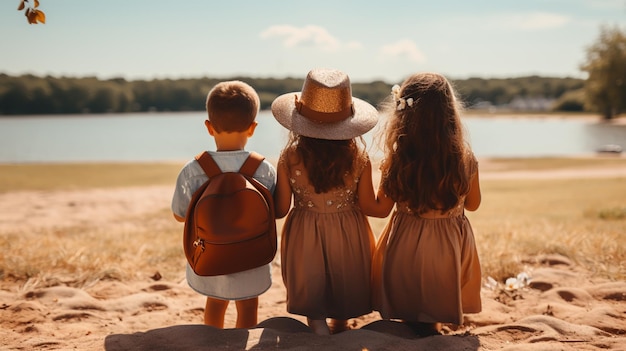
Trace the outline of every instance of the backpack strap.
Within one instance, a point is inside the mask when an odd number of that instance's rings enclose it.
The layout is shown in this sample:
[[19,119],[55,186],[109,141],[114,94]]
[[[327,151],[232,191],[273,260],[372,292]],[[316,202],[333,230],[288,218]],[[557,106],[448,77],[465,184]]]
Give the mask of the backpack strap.
[[253,151],[250,154],[239,170],[239,174],[240,173],[251,178],[253,178],[255,172],[265,158],[265,157]]
[[198,154],[195,158],[198,162],[203,170],[209,178],[216,176],[222,172],[217,164],[208,152],[205,151]]

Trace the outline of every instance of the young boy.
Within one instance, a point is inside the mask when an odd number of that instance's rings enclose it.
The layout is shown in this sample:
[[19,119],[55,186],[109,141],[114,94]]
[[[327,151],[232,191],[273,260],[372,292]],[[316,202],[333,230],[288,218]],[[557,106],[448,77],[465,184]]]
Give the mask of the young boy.
[[[223,172],[237,172],[250,153],[244,149],[248,140],[253,134],[257,125],[255,119],[260,107],[260,101],[257,93],[252,87],[242,81],[226,81],[218,84],[209,92],[206,103],[208,118],[205,122],[208,133],[214,138],[217,151],[208,151]],[[237,311],[236,328],[249,328],[257,325],[258,296],[271,287],[270,264],[238,273],[215,276],[198,276],[187,264],[186,273],[187,281],[191,288],[207,297],[203,323],[223,329],[225,313],[230,300],[235,300]],[[172,210],[175,218],[184,223],[188,206],[193,194],[208,178],[197,161],[193,159],[184,166],[178,176],[172,202]],[[265,160],[254,173],[254,178],[264,185],[273,193],[276,180],[276,170],[272,164]]]

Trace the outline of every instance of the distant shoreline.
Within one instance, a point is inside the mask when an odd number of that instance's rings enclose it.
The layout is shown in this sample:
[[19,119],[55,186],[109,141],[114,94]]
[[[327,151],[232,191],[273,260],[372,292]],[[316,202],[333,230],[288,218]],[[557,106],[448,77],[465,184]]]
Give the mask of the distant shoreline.
[[[480,118],[550,118],[564,119],[569,118],[592,120],[614,124],[626,124],[626,114],[616,116],[610,120],[604,120],[600,114],[587,112],[561,112],[539,111],[502,111],[474,110],[468,109],[461,112],[463,117]],[[176,113],[186,114],[203,113],[203,110],[196,110],[192,111],[150,111],[95,113],[51,114],[24,114],[12,115],[0,114],[0,119],[5,118],[20,118],[65,117],[74,117],[78,118],[83,117],[104,116],[119,117],[131,115],[154,115]],[[270,109],[262,109],[258,114],[271,113]]]

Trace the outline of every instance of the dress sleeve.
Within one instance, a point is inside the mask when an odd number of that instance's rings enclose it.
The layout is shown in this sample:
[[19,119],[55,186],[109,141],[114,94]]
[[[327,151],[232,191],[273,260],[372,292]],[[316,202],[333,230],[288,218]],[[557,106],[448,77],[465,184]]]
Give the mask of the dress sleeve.
[[369,159],[369,155],[368,154],[365,150],[361,150],[363,151],[360,151],[355,161],[355,174],[356,174],[359,179]]
[[471,178],[478,170],[478,162],[473,152],[468,150],[467,161],[468,161],[467,165],[468,175]]

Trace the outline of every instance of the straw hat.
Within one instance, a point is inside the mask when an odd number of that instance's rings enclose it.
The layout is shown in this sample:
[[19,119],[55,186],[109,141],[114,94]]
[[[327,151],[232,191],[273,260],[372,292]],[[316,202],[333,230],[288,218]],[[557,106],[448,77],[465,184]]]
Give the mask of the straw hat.
[[274,100],[271,107],[273,115],[279,123],[296,134],[319,139],[338,140],[348,140],[366,133],[376,125],[378,118],[378,112],[373,106],[362,100],[352,96],[349,77],[341,71],[326,69],[314,69],[308,73],[301,92],[294,92],[281,95]]

